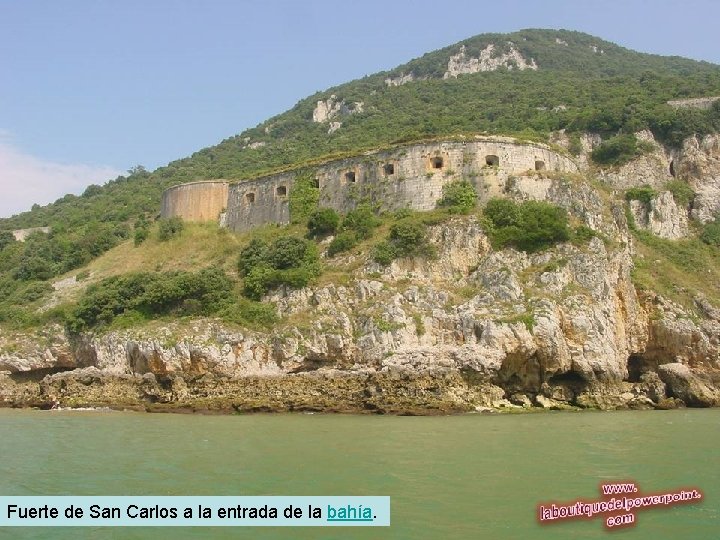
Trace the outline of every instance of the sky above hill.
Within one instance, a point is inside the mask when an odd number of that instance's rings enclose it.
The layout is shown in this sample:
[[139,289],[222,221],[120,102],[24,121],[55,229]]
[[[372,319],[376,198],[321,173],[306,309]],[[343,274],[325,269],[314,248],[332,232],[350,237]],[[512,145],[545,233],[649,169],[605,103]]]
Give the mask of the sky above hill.
[[666,55],[677,55],[720,64],[720,38],[717,33],[720,7],[718,0],[603,0],[486,1],[476,0],[412,0],[347,2],[280,0],[153,0],[85,0],[0,0],[0,217],[26,210],[34,203],[46,204],[67,193],[81,193],[90,183],[103,183],[139,163],[151,170],[235,134],[285,110],[312,93],[379,71],[390,69],[420,55],[481,33],[514,31],[524,28],[562,28],[586,32],[635,50]]

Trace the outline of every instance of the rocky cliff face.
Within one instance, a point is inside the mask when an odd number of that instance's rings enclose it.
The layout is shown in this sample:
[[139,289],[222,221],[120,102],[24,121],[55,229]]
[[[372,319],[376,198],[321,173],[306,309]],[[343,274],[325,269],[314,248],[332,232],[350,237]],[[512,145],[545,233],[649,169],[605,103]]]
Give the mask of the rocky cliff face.
[[692,137],[686,140],[673,162],[673,168],[678,176],[686,178],[696,193],[692,208],[692,216],[703,223],[711,221],[720,210],[720,135],[712,134],[702,138]]
[[[563,244],[537,254],[493,249],[477,217],[457,217],[429,228],[428,234],[439,255],[433,259],[400,259],[383,268],[364,255],[348,255],[332,263],[347,279],[297,290],[277,290],[265,300],[275,304],[283,320],[273,331],[261,332],[230,328],[213,319],[149,325],[138,329],[68,337],[60,327],[51,327],[26,334],[0,335],[0,403],[10,406],[108,406],[155,410],[295,410],[358,411],[426,414],[490,409],[591,407],[600,409],[720,405],[720,310],[704,297],[696,297],[693,311],[650,291],[638,292],[631,281],[635,245],[629,230],[620,189],[650,183],[659,193],[648,205],[632,200],[629,208],[637,225],[665,238],[680,238],[688,233],[688,212],[704,220],[720,209],[720,139],[714,136],[689,141],[674,156],[658,145],[650,155],[601,177],[602,189],[579,175],[537,172],[506,176],[500,190],[514,200],[546,200],[567,209],[573,219],[599,234],[585,245]],[[698,194],[690,209],[678,205],[664,187],[671,172],[687,180]],[[586,153],[600,141],[588,136],[583,141]]]
[[535,70],[539,69],[533,58],[526,60],[513,44],[508,42],[508,50],[504,52],[496,50],[495,44],[490,44],[480,52],[477,58],[467,56],[465,46],[462,46],[457,54],[451,56],[448,62],[447,70],[442,79],[455,78],[459,75],[473,73],[489,71],[494,71],[501,68],[505,68],[511,70],[515,68],[521,71],[526,69]]
[[630,210],[633,216],[636,226],[662,238],[673,239],[680,239],[689,235],[688,209],[676,203],[671,192],[667,191],[662,191],[647,204],[641,201],[633,200],[629,201]]
[[[632,214],[638,227],[663,238],[678,239],[688,236],[690,218],[702,223],[712,222],[720,211],[720,136],[713,134],[685,139],[681,149],[669,149],[657,142],[649,131],[636,132],[637,139],[650,145],[650,151],[620,167],[594,171],[588,155],[603,141],[599,135],[586,134],[581,137],[582,152],[576,158],[577,165],[586,173],[595,173],[599,181],[613,189],[618,196],[630,188],[648,186],[659,192],[648,205],[635,200],[630,203]],[[667,187],[671,182],[686,183],[696,195],[687,204],[676,202]],[[569,144],[569,138],[561,133],[556,135],[554,142],[567,148]]]
[[[720,312],[703,299],[697,299],[707,317],[699,321],[661,297],[638,296],[630,280],[631,245],[609,246],[597,237],[583,247],[567,244],[532,256],[512,250],[493,251],[477,219],[457,218],[432,228],[429,236],[440,252],[436,260],[404,259],[384,268],[365,261],[344,285],[324,285],[293,291],[279,290],[271,298],[286,321],[272,333],[237,331],[210,320],[66,338],[60,328],[46,329],[43,335],[14,336],[15,352],[1,355],[0,398],[8,405],[116,406],[154,410],[315,410],[432,413],[492,408],[663,407],[679,404],[706,406],[720,404],[718,389]],[[598,219],[598,229],[624,229],[622,211]],[[568,195],[557,189],[556,203]]]

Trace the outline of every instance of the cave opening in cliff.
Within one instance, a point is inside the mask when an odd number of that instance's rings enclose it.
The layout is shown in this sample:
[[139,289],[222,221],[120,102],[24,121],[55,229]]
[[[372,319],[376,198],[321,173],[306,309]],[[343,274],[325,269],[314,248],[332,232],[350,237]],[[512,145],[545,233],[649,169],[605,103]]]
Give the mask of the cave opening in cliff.
[[248,193],[245,195],[245,199],[248,204],[253,204],[255,201],[255,193]]
[[277,196],[283,197],[287,195],[287,187],[285,186],[279,186],[276,188],[276,192]]
[[442,169],[443,167],[443,158],[441,157],[432,157],[430,161],[431,165],[433,169]]
[[651,371],[657,371],[657,362],[649,360],[641,355],[635,354],[629,356],[627,363],[628,378],[628,382],[633,382],[635,383],[640,382],[642,375]]
[[540,160],[536,160],[535,163],[535,170],[537,171],[541,171],[545,170],[546,166],[544,161]]
[[499,157],[495,155],[487,155],[485,158],[485,162],[487,166],[495,167],[499,166]]
[[669,172],[672,177],[675,177],[676,175],[674,165],[674,160],[671,160],[669,164]]
[[356,181],[356,173],[353,171],[347,171],[345,174],[345,178],[346,182],[353,183],[357,182]]
[[320,179],[316,177],[316,178],[313,179],[313,187],[317,189],[321,188],[320,187]]
[[582,376],[582,375],[574,371],[569,371],[562,373],[556,374],[550,377],[547,382],[551,385],[563,385],[573,387],[583,387],[587,384],[586,380]]
[[383,170],[385,175],[388,176],[393,175],[395,172],[394,164],[390,163],[388,163],[384,165]]

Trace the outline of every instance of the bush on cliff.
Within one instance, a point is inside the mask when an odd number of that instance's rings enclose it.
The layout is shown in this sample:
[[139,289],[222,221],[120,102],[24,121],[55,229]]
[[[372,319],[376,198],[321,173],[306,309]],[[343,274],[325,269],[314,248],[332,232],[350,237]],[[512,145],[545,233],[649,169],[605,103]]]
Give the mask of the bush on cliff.
[[477,192],[471,183],[465,180],[448,183],[443,188],[443,196],[437,203],[437,207],[442,208],[446,208],[450,213],[467,214],[477,205]]
[[421,223],[410,221],[402,221],[392,225],[388,240],[382,242],[376,246],[373,253],[373,257],[375,261],[383,265],[388,266],[395,258],[412,257],[418,257],[433,258],[437,255],[434,246],[430,244],[426,237],[426,227]]
[[358,239],[356,233],[352,231],[342,231],[329,243],[327,254],[331,257],[339,253],[348,251],[358,244]]
[[340,217],[335,210],[328,208],[318,208],[311,213],[307,223],[308,233],[309,237],[320,237],[333,234],[337,231],[340,223]]
[[351,249],[360,242],[368,239],[372,237],[373,232],[382,222],[369,205],[363,204],[352,210],[346,214],[339,229],[340,231],[330,244],[328,248],[328,255],[332,256],[338,253],[347,251]]
[[716,247],[720,247],[720,222],[717,218],[712,222],[705,224],[700,235],[700,240],[706,244],[711,245]]
[[639,141],[634,134],[622,134],[603,141],[596,149],[591,152],[591,157],[594,162],[601,165],[607,165],[616,166],[621,165],[647,152],[652,150],[652,146],[643,141]]
[[140,319],[169,314],[181,316],[186,315],[212,315],[232,305],[234,284],[224,271],[214,266],[197,272],[135,273],[107,278],[89,287],[72,311],[67,315],[66,326],[73,333],[97,327],[110,325],[118,316]]
[[381,224],[381,220],[375,213],[369,205],[363,204],[352,210],[346,214],[342,222],[342,230],[353,231],[359,240],[364,240],[371,237],[374,230]]
[[176,216],[169,218],[159,220],[159,226],[158,239],[161,241],[167,241],[174,237],[178,236],[182,233],[184,226],[182,218]]
[[570,236],[566,210],[542,201],[528,201],[518,204],[506,199],[491,199],[484,210],[484,216],[489,220],[486,224],[491,241],[495,248],[514,247],[527,252],[534,252],[568,240]]
[[671,192],[674,200],[677,205],[684,207],[688,207],[697,195],[689,184],[681,180],[673,180],[665,183],[665,189]]
[[284,285],[294,288],[302,288],[321,274],[321,267],[317,248],[314,243],[294,236],[280,236],[271,245],[260,239],[255,239],[245,248],[241,252],[238,263],[238,270],[243,279],[243,294],[249,298],[258,300],[271,289]]
[[648,208],[649,208],[653,198],[657,197],[657,191],[650,186],[646,185],[642,186],[628,189],[625,194],[625,200],[630,201],[635,200],[641,202]]
[[67,230],[63,227],[53,228],[49,234],[38,232],[29,235],[24,242],[10,242],[0,252],[0,274],[19,281],[44,280],[82,266],[128,237],[129,233],[128,227],[120,224],[100,223],[92,223],[80,234],[74,234],[71,240]]

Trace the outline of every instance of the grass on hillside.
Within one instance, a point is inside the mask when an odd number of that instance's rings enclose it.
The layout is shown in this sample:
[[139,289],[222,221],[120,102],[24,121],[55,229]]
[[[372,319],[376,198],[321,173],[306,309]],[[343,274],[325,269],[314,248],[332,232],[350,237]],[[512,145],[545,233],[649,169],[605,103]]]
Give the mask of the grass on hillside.
[[693,298],[699,293],[705,294],[712,304],[720,306],[720,249],[703,243],[697,237],[680,240],[666,240],[643,231],[635,231],[637,256],[636,254],[632,275],[633,281],[638,290],[652,290],[696,313]]

